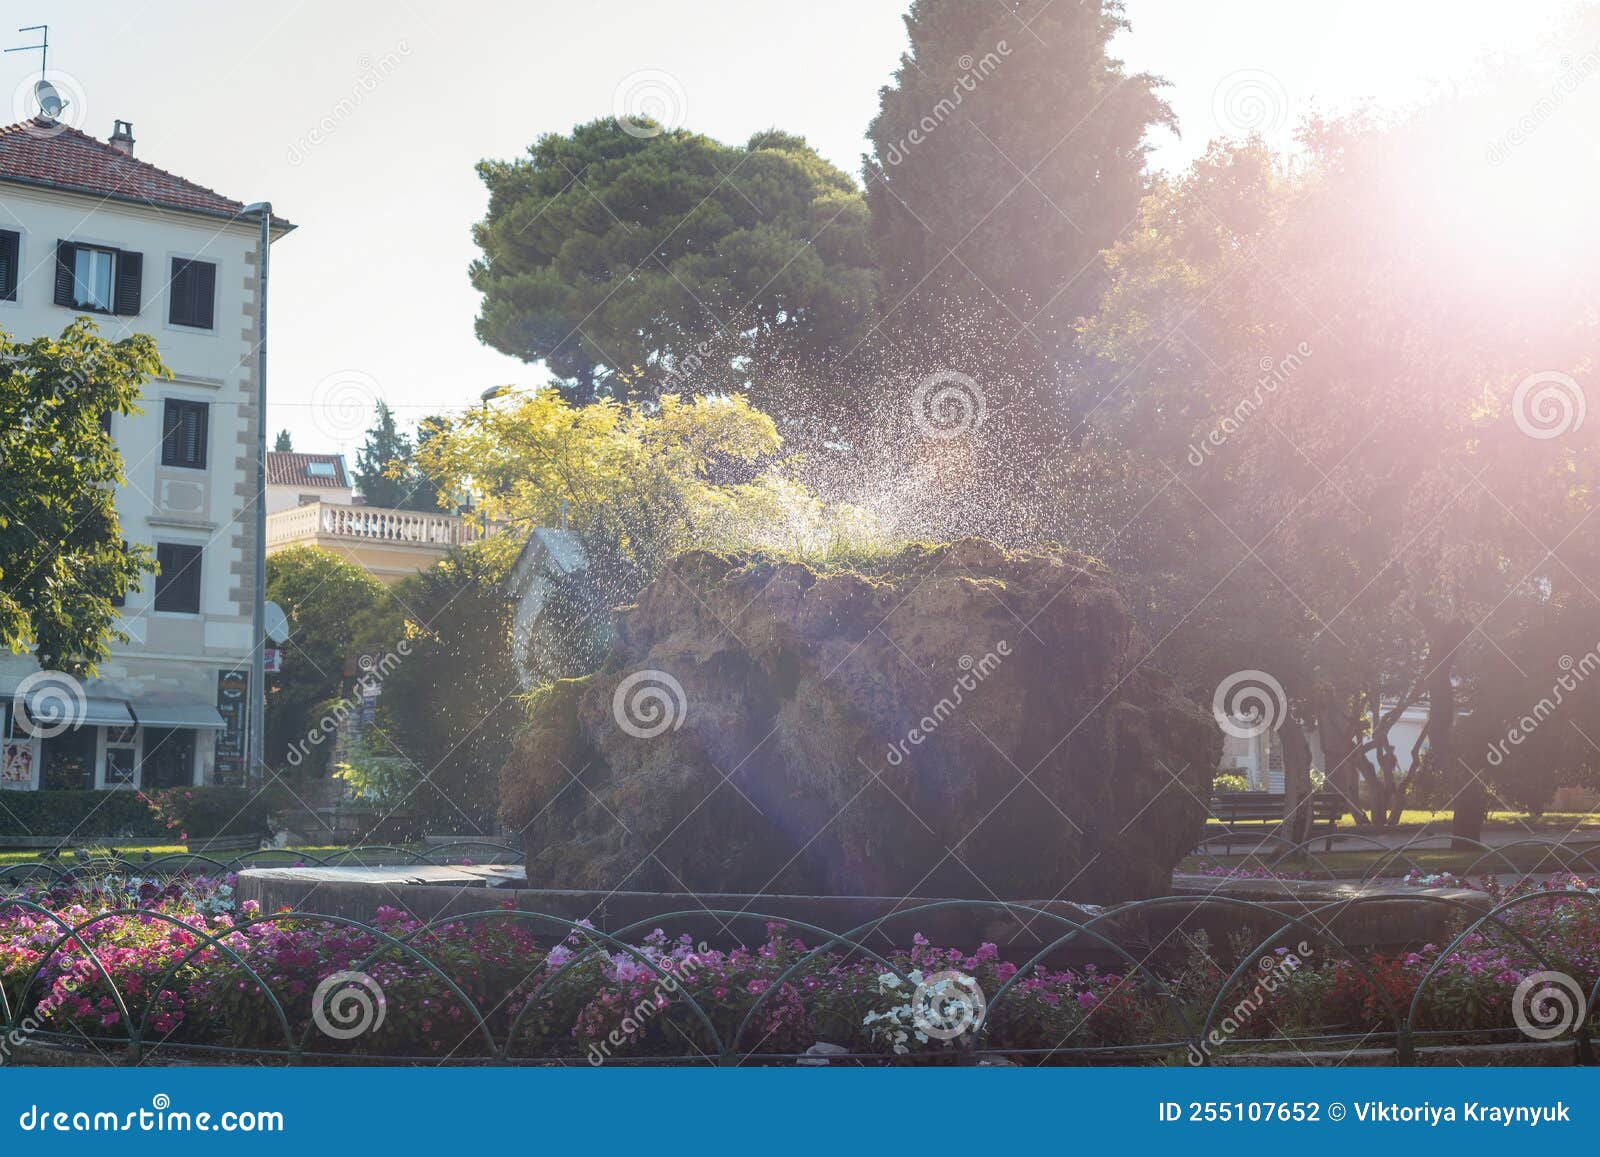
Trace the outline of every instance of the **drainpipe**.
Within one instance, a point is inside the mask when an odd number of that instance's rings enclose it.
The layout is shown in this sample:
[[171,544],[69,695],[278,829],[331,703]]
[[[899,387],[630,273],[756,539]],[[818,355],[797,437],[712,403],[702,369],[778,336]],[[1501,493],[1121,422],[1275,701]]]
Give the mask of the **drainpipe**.
[[265,687],[266,477],[268,290],[271,202],[257,202],[246,207],[241,215],[256,214],[260,221],[257,304],[258,316],[257,377],[257,445],[256,450],[254,590],[250,682],[251,699],[247,769],[248,783],[259,789],[267,782],[264,758],[266,691]]

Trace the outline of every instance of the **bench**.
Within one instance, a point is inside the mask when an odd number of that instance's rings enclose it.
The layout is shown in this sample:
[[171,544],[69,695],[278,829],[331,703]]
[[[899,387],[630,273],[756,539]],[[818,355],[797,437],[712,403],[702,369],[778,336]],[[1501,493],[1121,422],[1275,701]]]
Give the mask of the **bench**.
[[[1234,835],[1236,825],[1250,823],[1281,826],[1285,815],[1286,796],[1282,793],[1258,791],[1216,793],[1210,801],[1211,821],[1206,825],[1207,838]],[[1311,824],[1308,831],[1331,831],[1348,809],[1342,797],[1335,792],[1318,792],[1310,797]],[[1261,835],[1279,839],[1276,833],[1263,828]],[[1231,838],[1226,845],[1231,848]]]

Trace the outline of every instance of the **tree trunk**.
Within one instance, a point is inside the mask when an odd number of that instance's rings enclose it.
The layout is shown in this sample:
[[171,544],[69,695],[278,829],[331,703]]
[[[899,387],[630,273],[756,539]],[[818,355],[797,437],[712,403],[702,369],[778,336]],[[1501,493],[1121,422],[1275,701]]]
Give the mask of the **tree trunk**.
[[1370,822],[1360,805],[1359,785],[1362,765],[1365,761],[1357,752],[1354,723],[1348,711],[1348,704],[1336,695],[1328,695],[1318,707],[1318,730],[1326,763],[1327,789],[1340,797],[1346,811],[1360,823]]
[[1427,759],[1439,769],[1443,781],[1458,785],[1454,797],[1451,831],[1454,847],[1465,849],[1473,847],[1467,840],[1481,842],[1488,800],[1484,784],[1475,771],[1460,762],[1455,751],[1454,728],[1457,711],[1453,674],[1456,652],[1471,629],[1460,622],[1452,620],[1436,624],[1430,632],[1429,655],[1430,670],[1427,681],[1429,716],[1427,723],[1429,748]]
[[1309,838],[1314,818],[1312,805],[1311,764],[1312,759],[1310,746],[1301,723],[1291,717],[1286,719],[1276,734],[1282,744],[1285,792],[1285,836],[1298,846]]

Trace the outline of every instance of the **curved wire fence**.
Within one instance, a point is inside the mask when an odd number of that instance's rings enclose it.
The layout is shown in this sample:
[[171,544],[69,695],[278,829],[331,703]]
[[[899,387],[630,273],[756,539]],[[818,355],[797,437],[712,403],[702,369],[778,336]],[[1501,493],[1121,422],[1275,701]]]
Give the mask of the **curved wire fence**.
[[[84,1052],[110,1064],[197,1060],[231,1064],[881,1064],[885,1063],[1182,1064],[1340,1059],[1360,1049],[1368,1063],[1417,1064],[1422,1050],[1441,1046],[1559,1042],[1572,1063],[1594,1063],[1592,1012],[1600,1001],[1600,891],[1552,887],[1483,903],[1426,889],[1287,904],[1217,895],[1161,897],[1075,913],[998,901],[951,900],[922,903],[839,930],[747,910],[688,908],[604,930],[558,915],[499,906],[422,922],[395,915],[369,923],[304,911],[214,913],[199,921],[156,909],[178,895],[215,903],[207,873],[260,861],[255,854],[224,862],[191,856],[23,866],[0,901],[0,930],[24,921],[33,965],[0,956],[0,1040]],[[1444,947],[1350,942],[1350,933],[1393,904],[1417,905],[1449,934]],[[1036,929],[1025,948],[932,947],[916,933],[955,916],[971,929]],[[1560,1020],[1520,1011],[1521,983],[1530,976],[1565,978],[1569,1008]],[[404,849],[356,849],[318,863],[400,856],[404,864],[469,859],[457,845],[406,855]],[[152,901],[86,910],[81,891],[136,879]],[[1229,945],[1207,947],[1187,928],[1199,913],[1230,929]],[[717,949],[665,933],[715,923],[721,930]],[[1283,1020],[1318,1005],[1358,1009],[1317,1023]],[[1485,959],[1506,968],[1480,984],[1473,969]]]

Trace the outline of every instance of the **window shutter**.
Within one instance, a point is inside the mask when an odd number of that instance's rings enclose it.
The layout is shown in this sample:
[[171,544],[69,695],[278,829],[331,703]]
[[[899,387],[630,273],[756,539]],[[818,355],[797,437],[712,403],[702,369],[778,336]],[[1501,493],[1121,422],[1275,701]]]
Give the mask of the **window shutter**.
[[54,304],[71,308],[73,304],[74,269],[76,246],[68,241],[58,239],[54,292]]
[[212,263],[174,257],[169,285],[169,323],[211,329],[214,321],[215,267]]
[[197,467],[203,467],[206,462],[206,447],[208,406],[200,403],[188,408],[185,442],[189,463]]
[[193,281],[193,312],[194,324],[200,327],[210,329],[214,322],[215,265],[210,263],[196,262],[191,265]]
[[15,301],[18,283],[19,234],[13,231],[0,231],[0,299]]
[[117,254],[115,277],[115,302],[113,312],[120,315],[134,315],[140,312],[142,281],[142,253],[122,251]]

